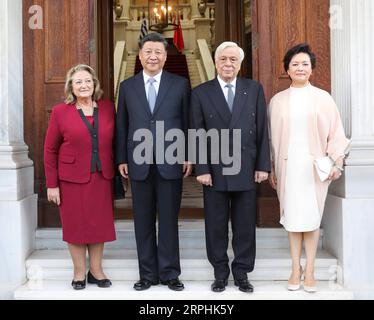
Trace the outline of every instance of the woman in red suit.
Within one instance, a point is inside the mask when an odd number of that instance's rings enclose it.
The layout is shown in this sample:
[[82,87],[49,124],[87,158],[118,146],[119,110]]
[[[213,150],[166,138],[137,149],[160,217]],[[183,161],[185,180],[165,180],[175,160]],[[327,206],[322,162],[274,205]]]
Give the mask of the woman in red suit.
[[73,289],[84,289],[86,284],[86,249],[89,254],[89,271],[87,275],[87,282],[96,284],[100,287],[109,287],[111,283],[104,273],[102,267],[102,262],[104,243],[116,240],[113,217],[113,185],[112,180],[114,176],[113,153],[113,140],[115,109],[113,103],[109,101],[100,100],[102,93],[99,82],[93,69],[86,65],[77,65],[68,71],[65,86],[66,101],[53,108],[44,146],[44,160],[48,201],[52,201],[59,206],[63,235],[63,240],[67,242],[74,266],[74,278],[72,282]]

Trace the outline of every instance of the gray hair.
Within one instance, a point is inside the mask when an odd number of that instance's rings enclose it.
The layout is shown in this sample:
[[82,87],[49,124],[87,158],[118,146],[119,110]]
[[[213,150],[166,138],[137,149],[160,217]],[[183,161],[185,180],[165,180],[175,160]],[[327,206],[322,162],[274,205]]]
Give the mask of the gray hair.
[[239,47],[237,43],[229,41],[226,41],[222,43],[216,48],[215,55],[215,60],[217,60],[221,53],[221,52],[227,48],[233,47],[239,49],[240,58],[240,62],[242,62],[244,59],[245,53],[244,55],[244,50],[240,47]]

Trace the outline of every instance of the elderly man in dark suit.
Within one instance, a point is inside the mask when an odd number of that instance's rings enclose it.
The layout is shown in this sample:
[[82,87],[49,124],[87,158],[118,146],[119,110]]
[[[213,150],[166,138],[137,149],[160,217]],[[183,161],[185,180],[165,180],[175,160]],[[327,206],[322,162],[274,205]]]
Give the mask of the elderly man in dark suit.
[[[218,74],[217,78],[200,85],[192,91],[190,117],[191,127],[195,129],[214,130],[218,130],[220,134],[219,144],[207,139],[199,139],[199,147],[195,150],[206,150],[207,160],[205,163],[200,151],[196,153],[197,157],[195,169],[198,181],[203,185],[204,198],[206,241],[208,258],[214,269],[215,280],[211,287],[212,291],[219,292],[225,290],[230,272],[227,250],[228,246],[228,223],[231,212],[231,222],[233,234],[232,244],[234,253],[234,259],[231,266],[235,284],[242,292],[253,292],[253,286],[248,280],[247,274],[253,270],[255,261],[256,185],[267,179],[271,168],[270,163],[266,105],[262,86],[255,81],[237,77],[245,52],[234,42],[224,42],[216,49],[215,58],[215,64]],[[232,154],[233,162],[231,173],[227,162],[223,160],[223,154],[228,151]],[[229,137],[226,145],[222,138],[222,129],[228,129]],[[218,163],[212,163],[213,155],[220,155]],[[239,144],[239,148],[234,147]]]
[[[178,214],[180,209],[183,172],[185,177],[191,173],[191,166],[184,158],[176,163],[171,163],[165,157],[164,151],[174,142],[158,138],[171,129],[176,129],[185,134],[188,128],[188,112],[190,93],[190,87],[188,81],[184,78],[162,70],[167,57],[167,41],[159,34],[153,33],[144,37],[139,43],[139,57],[144,70],[120,84],[119,98],[116,122],[116,161],[121,175],[125,178],[130,177],[132,193],[135,230],[139,267],[140,280],[134,284],[134,290],[144,290],[160,282],[173,290],[184,290],[184,285],[178,278],[181,272],[180,266],[178,232]],[[151,153],[145,149],[145,161],[140,161],[142,156],[136,150],[151,136]],[[156,213],[158,213],[158,241],[156,241]],[[139,141],[139,134],[145,131],[150,135],[143,135],[144,141]]]

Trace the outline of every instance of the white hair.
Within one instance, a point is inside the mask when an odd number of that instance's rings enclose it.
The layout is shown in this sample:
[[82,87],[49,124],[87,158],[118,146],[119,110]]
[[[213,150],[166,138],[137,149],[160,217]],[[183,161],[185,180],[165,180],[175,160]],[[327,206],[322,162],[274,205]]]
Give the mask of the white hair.
[[240,61],[241,63],[244,59],[245,53],[244,55],[244,50],[240,47],[239,47],[237,43],[228,41],[226,41],[222,43],[216,48],[215,55],[215,60],[217,60],[221,53],[221,52],[227,48],[231,47],[238,48],[239,50],[240,57]]

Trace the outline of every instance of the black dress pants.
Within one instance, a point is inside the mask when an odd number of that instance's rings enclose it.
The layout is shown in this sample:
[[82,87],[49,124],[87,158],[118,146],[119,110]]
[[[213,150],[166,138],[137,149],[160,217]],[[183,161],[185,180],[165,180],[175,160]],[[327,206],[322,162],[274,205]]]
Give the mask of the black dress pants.
[[[161,177],[157,169],[157,165],[151,165],[150,172],[147,178],[142,181],[131,180],[135,230],[139,267],[140,278],[155,281],[159,280],[164,281],[177,278],[181,274],[179,251],[178,222],[178,216],[180,208],[182,189],[182,179],[166,180]],[[158,212],[158,238],[156,235],[156,216]]]
[[255,262],[256,248],[255,236],[256,226],[256,190],[233,192],[226,192],[216,191],[209,187],[204,186],[205,229],[206,235],[206,243],[208,259],[214,269],[214,274],[216,279],[228,279],[230,273],[229,260],[227,253],[229,239],[228,234],[228,225],[231,212],[231,223],[233,235],[232,244],[234,255],[234,259],[231,266],[234,279],[247,279],[247,273],[253,271]]

